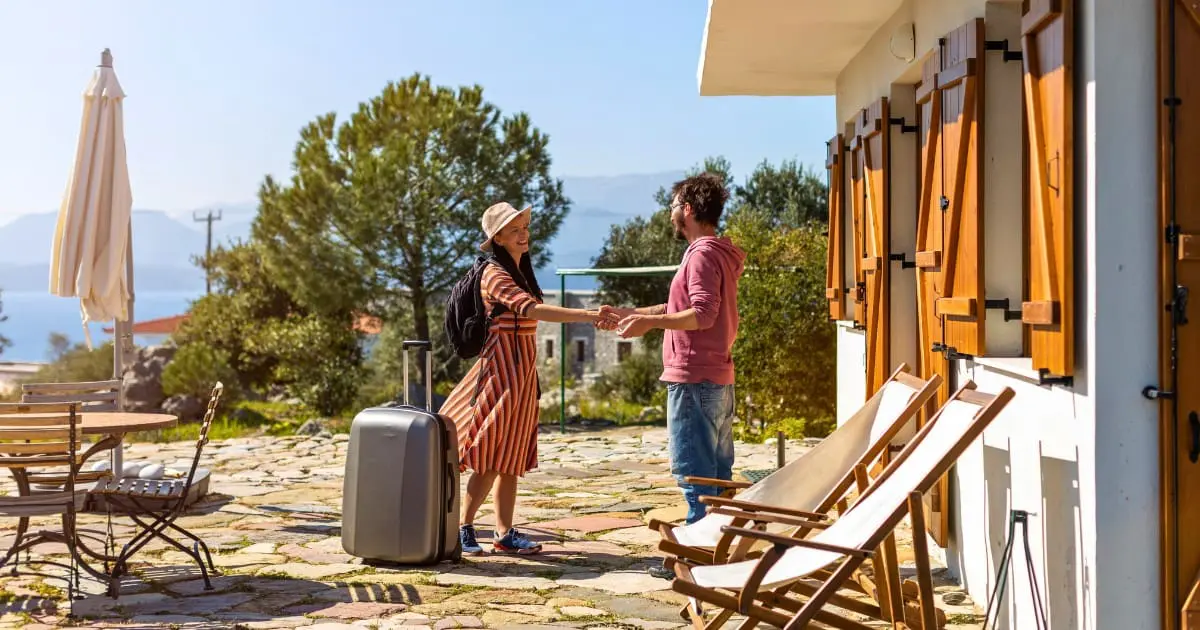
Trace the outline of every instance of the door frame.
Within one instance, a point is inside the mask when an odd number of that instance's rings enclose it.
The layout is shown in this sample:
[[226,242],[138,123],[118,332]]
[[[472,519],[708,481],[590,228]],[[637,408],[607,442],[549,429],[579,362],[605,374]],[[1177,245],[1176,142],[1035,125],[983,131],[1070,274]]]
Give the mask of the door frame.
[[1159,304],[1167,307],[1159,316],[1159,383],[1157,389],[1171,394],[1158,397],[1149,395],[1150,387],[1143,393],[1159,402],[1160,534],[1161,619],[1164,630],[1200,629],[1200,619],[1189,614],[1185,620],[1185,599],[1194,606],[1195,591],[1190,598],[1180,588],[1193,587],[1189,582],[1196,579],[1180,575],[1179,540],[1179,506],[1180,424],[1181,420],[1178,351],[1171,346],[1179,341],[1171,337],[1175,328],[1169,311],[1177,282],[1178,245],[1167,236],[1178,220],[1175,204],[1178,159],[1174,149],[1178,133],[1171,110],[1178,105],[1174,82],[1182,71],[1176,48],[1176,22],[1186,10],[1179,0],[1159,0],[1158,5],[1157,41],[1158,165],[1160,192],[1157,217],[1159,239]]

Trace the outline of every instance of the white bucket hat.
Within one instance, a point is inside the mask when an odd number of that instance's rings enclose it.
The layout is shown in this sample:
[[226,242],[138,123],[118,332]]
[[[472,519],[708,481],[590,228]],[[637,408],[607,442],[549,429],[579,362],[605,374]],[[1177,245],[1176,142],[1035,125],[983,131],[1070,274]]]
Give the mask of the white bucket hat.
[[484,251],[492,251],[492,239],[509,223],[520,215],[531,216],[532,206],[528,206],[519,211],[513,206],[507,202],[501,202],[491,206],[484,212],[481,222],[486,238],[478,247]]

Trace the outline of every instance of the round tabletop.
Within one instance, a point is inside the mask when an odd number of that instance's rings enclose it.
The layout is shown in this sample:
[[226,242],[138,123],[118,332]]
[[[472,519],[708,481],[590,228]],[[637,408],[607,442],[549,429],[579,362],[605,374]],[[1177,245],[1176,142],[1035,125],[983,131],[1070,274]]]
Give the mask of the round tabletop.
[[173,427],[178,424],[178,417],[174,415],[157,413],[111,412],[79,412],[78,418],[85,435],[102,435],[135,432]]

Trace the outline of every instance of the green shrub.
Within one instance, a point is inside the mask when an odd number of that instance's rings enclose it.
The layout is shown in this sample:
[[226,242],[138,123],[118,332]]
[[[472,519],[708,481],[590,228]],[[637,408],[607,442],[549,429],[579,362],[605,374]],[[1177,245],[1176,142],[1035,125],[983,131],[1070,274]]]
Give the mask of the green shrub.
[[238,388],[237,375],[229,363],[229,354],[202,342],[193,342],[180,347],[165,368],[162,377],[163,392],[168,396],[183,395],[191,396],[204,400],[208,398],[214,385],[219,381],[224,385],[223,401],[236,401]]
[[[105,381],[113,378],[113,343],[109,341],[90,350],[84,344],[80,343],[68,348],[64,345],[55,350],[53,354],[53,361],[39,368],[38,372],[28,379],[28,382],[84,382]],[[53,333],[50,339],[56,338]]]

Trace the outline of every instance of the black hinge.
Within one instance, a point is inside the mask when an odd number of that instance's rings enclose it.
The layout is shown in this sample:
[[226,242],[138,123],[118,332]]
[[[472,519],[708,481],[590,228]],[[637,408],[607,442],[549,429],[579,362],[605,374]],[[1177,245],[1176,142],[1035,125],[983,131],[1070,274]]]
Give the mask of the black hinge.
[[1175,396],[1174,392],[1160,390],[1157,386],[1145,386],[1141,392],[1142,396],[1150,400],[1169,399],[1173,399]]
[[1065,387],[1073,387],[1073,376],[1052,376],[1046,368],[1039,368],[1038,373],[1039,381],[1039,385],[1044,386],[1048,386],[1057,385]]
[[1007,297],[1003,299],[985,299],[985,309],[990,310],[999,310],[1003,311],[1003,317],[1005,322],[1017,320],[1018,322],[1022,317],[1022,311],[1018,310],[1009,310],[1010,301]]
[[946,196],[942,195],[939,199],[939,205],[941,210],[944,211],[948,210],[950,204],[949,200]]
[[1166,243],[1173,245],[1177,243],[1181,231],[1178,224],[1172,223],[1165,228],[1164,235]]
[[936,352],[943,353],[946,359],[949,361],[961,359],[968,360],[975,358],[971,355],[959,352],[953,347],[940,343],[934,343],[931,347],[932,352]]
[[1163,105],[1167,107],[1177,107],[1182,106],[1183,102],[1182,99],[1176,96],[1171,96],[1164,99]]
[[911,125],[905,124],[905,119],[902,117],[889,117],[889,124],[893,125],[900,126],[902,133],[916,133],[919,128],[915,125]]
[[990,51],[997,51],[1002,52],[1002,58],[1004,62],[1018,61],[1022,61],[1023,55],[1021,51],[1010,51],[1008,39],[1002,40],[991,40],[985,41],[985,50]]
[[1187,307],[1189,296],[1189,288],[1183,285],[1177,285],[1174,294],[1173,298],[1166,308],[1172,315],[1173,324],[1179,326],[1188,324],[1187,311]]
[[896,262],[901,262],[901,269],[908,269],[917,267],[915,261],[908,261],[906,258],[906,254],[900,253],[902,254],[893,254],[889,255],[889,260]]

